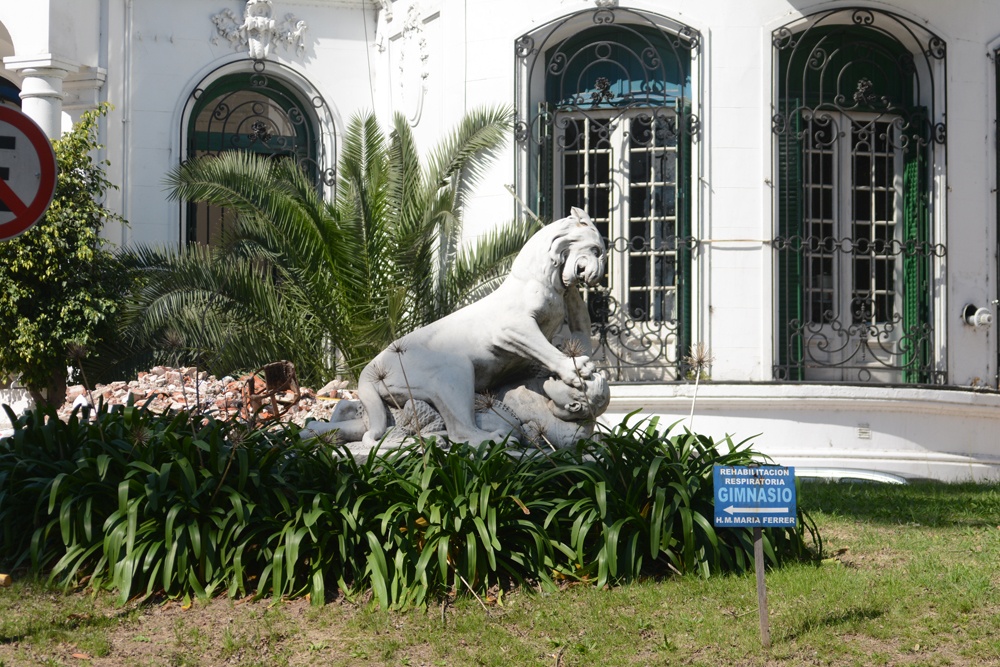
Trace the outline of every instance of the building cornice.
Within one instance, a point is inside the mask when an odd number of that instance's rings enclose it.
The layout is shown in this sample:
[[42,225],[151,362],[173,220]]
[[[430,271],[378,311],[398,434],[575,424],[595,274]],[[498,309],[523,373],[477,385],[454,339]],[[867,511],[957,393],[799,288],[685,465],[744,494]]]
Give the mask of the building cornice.
[[769,383],[720,383],[701,383],[697,388],[692,384],[614,384],[611,389],[611,408],[616,412],[627,412],[631,410],[685,412],[690,409],[691,401],[696,399],[698,412],[796,412],[820,410],[826,411],[916,413],[946,414],[995,418],[1000,417],[1000,393],[925,387],[822,385]]
[[3,58],[3,64],[7,70],[18,72],[26,70],[51,70],[55,72],[64,72],[64,76],[79,69],[80,63],[64,56],[50,53],[45,54],[21,55],[8,56]]

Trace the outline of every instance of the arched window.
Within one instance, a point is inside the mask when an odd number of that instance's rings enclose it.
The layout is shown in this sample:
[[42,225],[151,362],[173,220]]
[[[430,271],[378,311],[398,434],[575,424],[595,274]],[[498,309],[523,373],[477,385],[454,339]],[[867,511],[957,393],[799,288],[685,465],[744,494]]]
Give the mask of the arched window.
[[776,154],[776,334],[775,380],[797,381],[904,383],[937,383],[946,381],[944,358],[938,358],[933,277],[945,247],[935,242],[933,165],[943,160],[944,126],[943,71],[946,46],[938,37],[890,13],[858,9],[832,11],[777,30],[773,36],[777,78],[772,129]]
[[[318,94],[308,96],[284,80],[264,71],[265,61],[256,61],[253,71],[238,71],[215,78],[203,88],[199,87],[192,93],[186,133],[186,159],[233,150],[250,151],[276,159],[293,159],[314,178],[318,189],[334,184],[333,168],[328,165],[330,157],[321,136],[323,121],[330,115]],[[186,207],[186,242],[191,243],[214,244],[220,239],[230,214],[222,209],[202,204],[189,203]]]
[[683,359],[691,339],[692,177],[698,122],[692,98],[691,64],[699,49],[699,34],[685,26],[640,12],[618,8],[600,8],[579,13],[520,38],[516,44],[519,105],[517,135],[522,154],[519,188],[542,219],[558,219],[577,206],[587,211],[605,236],[609,247],[608,272],[601,285],[587,295],[594,332],[595,363],[613,380],[674,380],[685,375]]

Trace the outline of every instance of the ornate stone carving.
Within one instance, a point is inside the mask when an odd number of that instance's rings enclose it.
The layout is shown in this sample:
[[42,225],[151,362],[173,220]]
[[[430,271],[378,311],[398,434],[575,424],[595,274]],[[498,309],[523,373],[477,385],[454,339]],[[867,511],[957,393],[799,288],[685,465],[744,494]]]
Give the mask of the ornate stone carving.
[[217,30],[212,39],[213,43],[218,44],[221,38],[228,40],[235,49],[247,49],[249,57],[255,60],[263,60],[268,58],[273,45],[279,45],[287,49],[294,46],[296,53],[301,56],[305,50],[304,37],[308,27],[305,21],[299,20],[292,14],[286,14],[285,19],[279,23],[272,17],[273,11],[272,0],[247,0],[242,23],[233,11],[226,8],[211,18]]
[[397,104],[400,108],[407,109],[407,119],[414,127],[420,120],[427,91],[427,79],[429,75],[428,63],[429,59],[428,46],[424,28],[425,18],[419,3],[414,3],[409,8],[400,32],[393,40],[397,55],[398,81],[396,94]]
[[384,16],[386,22],[391,22],[393,18],[392,0],[374,0],[374,3],[377,9],[383,12]]
[[[596,418],[606,409],[610,398],[607,383],[590,362],[590,318],[578,288],[596,283],[604,274],[606,250],[600,233],[585,212],[574,207],[570,216],[546,226],[529,240],[514,261],[509,275],[497,290],[482,299],[399,339],[378,355],[360,374],[358,392],[360,404],[340,406],[329,423],[312,423],[302,434],[308,437],[338,428],[344,441],[361,441],[366,448],[375,447],[391,427],[396,427],[390,442],[397,443],[408,434],[445,435],[453,442],[500,441],[508,437],[526,444],[566,447],[591,434]],[[569,335],[561,350],[552,342],[567,324]]]

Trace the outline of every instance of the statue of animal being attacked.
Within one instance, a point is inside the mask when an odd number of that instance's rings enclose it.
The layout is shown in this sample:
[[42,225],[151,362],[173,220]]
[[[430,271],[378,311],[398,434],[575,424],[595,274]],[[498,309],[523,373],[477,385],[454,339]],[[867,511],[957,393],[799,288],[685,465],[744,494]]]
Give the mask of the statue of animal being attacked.
[[[590,362],[590,319],[580,288],[596,284],[604,275],[606,252],[601,234],[583,209],[573,208],[569,216],[547,225],[530,238],[513,261],[509,275],[494,292],[393,342],[365,367],[358,380],[359,405],[338,407],[328,424],[310,423],[302,434],[307,437],[338,428],[341,441],[360,439],[367,449],[376,446],[392,426],[424,435],[440,432],[452,442],[478,442],[542,438],[554,446],[569,446],[592,432],[594,420],[607,408],[609,397],[607,383]],[[561,350],[552,341],[565,326],[569,332]]]

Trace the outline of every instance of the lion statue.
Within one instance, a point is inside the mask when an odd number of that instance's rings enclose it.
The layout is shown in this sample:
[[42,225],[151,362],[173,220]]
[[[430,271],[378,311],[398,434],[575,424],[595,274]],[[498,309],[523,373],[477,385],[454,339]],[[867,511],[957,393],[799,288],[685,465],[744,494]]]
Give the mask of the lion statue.
[[[359,375],[358,394],[369,423],[362,442],[372,447],[384,436],[389,426],[389,406],[402,407],[410,400],[427,402],[439,413],[451,442],[478,442],[502,439],[510,430],[485,431],[477,426],[475,415],[475,395],[543,373],[580,390],[595,371],[589,359],[590,319],[578,287],[596,284],[604,275],[606,249],[601,235],[585,211],[574,207],[569,216],[551,223],[531,237],[514,260],[508,277],[494,292],[473,303],[396,340],[372,360]],[[566,323],[584,354],[572,357],[555,346],[551,340]]]

